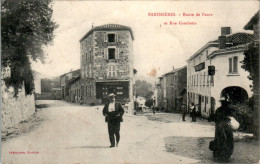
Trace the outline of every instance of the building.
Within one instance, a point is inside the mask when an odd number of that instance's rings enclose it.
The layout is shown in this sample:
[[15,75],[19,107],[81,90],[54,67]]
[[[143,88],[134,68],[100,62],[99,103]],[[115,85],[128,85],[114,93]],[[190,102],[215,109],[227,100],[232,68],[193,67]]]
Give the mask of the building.
[[[241,68],[241,62],[244,58],[244,51],[247,43],[252,42],[253,38],[253,35],[246,33],[239,33],[231,34],[231,27],[221,27],[221,35],[217,40],[208,42],[207,44],[200,49],[192,56],[187,60],[187,79],[188,103],[194,103],[197,107],[200,113],[204,117],[209,117],[210,114],[214,112],[216,108],[220,106],[219,100],[222,96],[228,99],[233,103],[242,103],[246,101],[252,94],[250,87],[251,82],[249,81],[247,77],[250,74]],[[215,75],[208,75],[208,67],[210,66],[216,67],[212,69]]]
[[[72,87],[73,82],[78,82],[78,84],[80,83],[79,80],[80,74],[80,70],[78,69],[79,70],[72,71],[68,73],[66,73],[60,76],[61,95],[61,99],[64,100],[71,101],[71,102],[75,101],[75,96],[80,94],[80,88],[76,89],[78,90],[74,89],[74,84]],[[73,90],[70,89],[73,88]]]
[[107,102],[106,101],[107,96],[110,92],[116,94],[116,99],[123,104],[130,101],[133,106],[133,96],[134,74],[133,61],[133,43],[134,37],[131,28],[126,26],[114,24],[108,24],[100,26],[94,27],[83,36],[80,40],[80,57],[81,83],[82,97],[84,103],[93,103],[98,104]]
[[187,67],[185,66],[180,68],[174,69],[173,67],[173,70],[165,74],[166,84],[166,110],[168,111],[175,112],[179,112],[181,104],[184,102],[186,103],[186,91],[187,73]]

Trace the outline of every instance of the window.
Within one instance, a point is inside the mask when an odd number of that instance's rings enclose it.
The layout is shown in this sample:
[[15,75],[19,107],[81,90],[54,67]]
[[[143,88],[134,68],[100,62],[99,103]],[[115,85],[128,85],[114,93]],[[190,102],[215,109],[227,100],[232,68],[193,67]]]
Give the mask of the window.
[[115,42],[115,34],[108,34],[108,42]]
[[204,96],[202,96],[201,101],[202,102],[204,102]]
[[122,92],[117,92],[118,95],[122,95],[124,93]]
[[207,105],[208,103],[208,97],[205,97],[205,101]]
[[109,48],[108,51],[108,56],[109,58],[107,59],[115,59],[115,48]]
[[109,67],[109,71],[108,76],[111,77],[115,77],[116,75],[115,66],[114,65],[110,65]]
[[236,55],[235,57],[229,58],[229,74],[237,74],[238,72],[238,58]]

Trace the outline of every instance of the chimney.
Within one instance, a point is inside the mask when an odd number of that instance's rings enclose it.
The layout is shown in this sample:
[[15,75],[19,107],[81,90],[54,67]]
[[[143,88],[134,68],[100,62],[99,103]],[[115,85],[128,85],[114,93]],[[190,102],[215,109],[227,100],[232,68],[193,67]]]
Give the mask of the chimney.
[[219,39],[219,49],[223,49],[226,48],[226,36],[219,36],[218,41]]
[[172,68],[174,71],[174,66]]
[[231,34],[231,27],[221,27],[221,36],[223,36]]

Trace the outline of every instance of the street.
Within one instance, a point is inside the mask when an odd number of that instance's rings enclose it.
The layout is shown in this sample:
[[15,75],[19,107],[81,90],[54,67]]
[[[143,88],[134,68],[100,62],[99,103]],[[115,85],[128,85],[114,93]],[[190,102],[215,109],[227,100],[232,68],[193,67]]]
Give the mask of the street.
[[[178,121],[180,114],[173,114],[176,118],[174,122],[166,121],[154,121],[149,118],[150,113],[143,115],[132,115],[125,113],[124,117],[124,121],[121,125],[121,139],[118,147],[114,148],[109,148],[110,145],[108,135],[107,125],[104,120],[102,113],[103,106],[82,106],[62,101],[53,100],[40,102],[46,105],[38,111],[40,116],[43,120],[39,126],[33,130],[2,142],[2,163],[16,163],[26,164],[30,163],[34,164],[39,163],[93,163],[196,163],[201,162],[199,158],[190,156],[177,152],[172,151],[171,146],[177,145],[182,147],[183,152],[189,154],[193,147],[198,148],[196,145],[188,145],[184,138],[189,138],[189,142],[193,138],[210,138],[214,137],[214,124],[201,121],[194,123],[190,122],[190,118],[187,116],[186,122]],[[208,139],[207,142],[202,142],[205,154],[212,154],[208,149]],[[167,144],[170,140],[174,140],[172,145]],[[211,161],[213,157],[209,156],[207,162]],[[165,115],[162,113],[156,113],[156,116]],[[237,157],[242,156],[237,153]]]

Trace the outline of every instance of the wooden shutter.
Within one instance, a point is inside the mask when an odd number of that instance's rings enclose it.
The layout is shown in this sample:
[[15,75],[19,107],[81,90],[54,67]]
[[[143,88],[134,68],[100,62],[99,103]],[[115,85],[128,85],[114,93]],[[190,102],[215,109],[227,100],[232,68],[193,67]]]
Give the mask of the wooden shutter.
[[229,58],[229,73],[232,73],[232,58]]
[[119,48],[115,48],[115,59],[119,59]]
[[106,59],[107,61],[108,57],[108,48],[104,48],[104,59]]
[[107,34],[106,32],[104,35],[104,42],[107,42],[108,41]]
[[115,42],[118,42],[118,33],[115,33]]
[[237,68],[238,62],[238,57],[236,55],[233,59],[233,73],[238,73],[238,66]]

